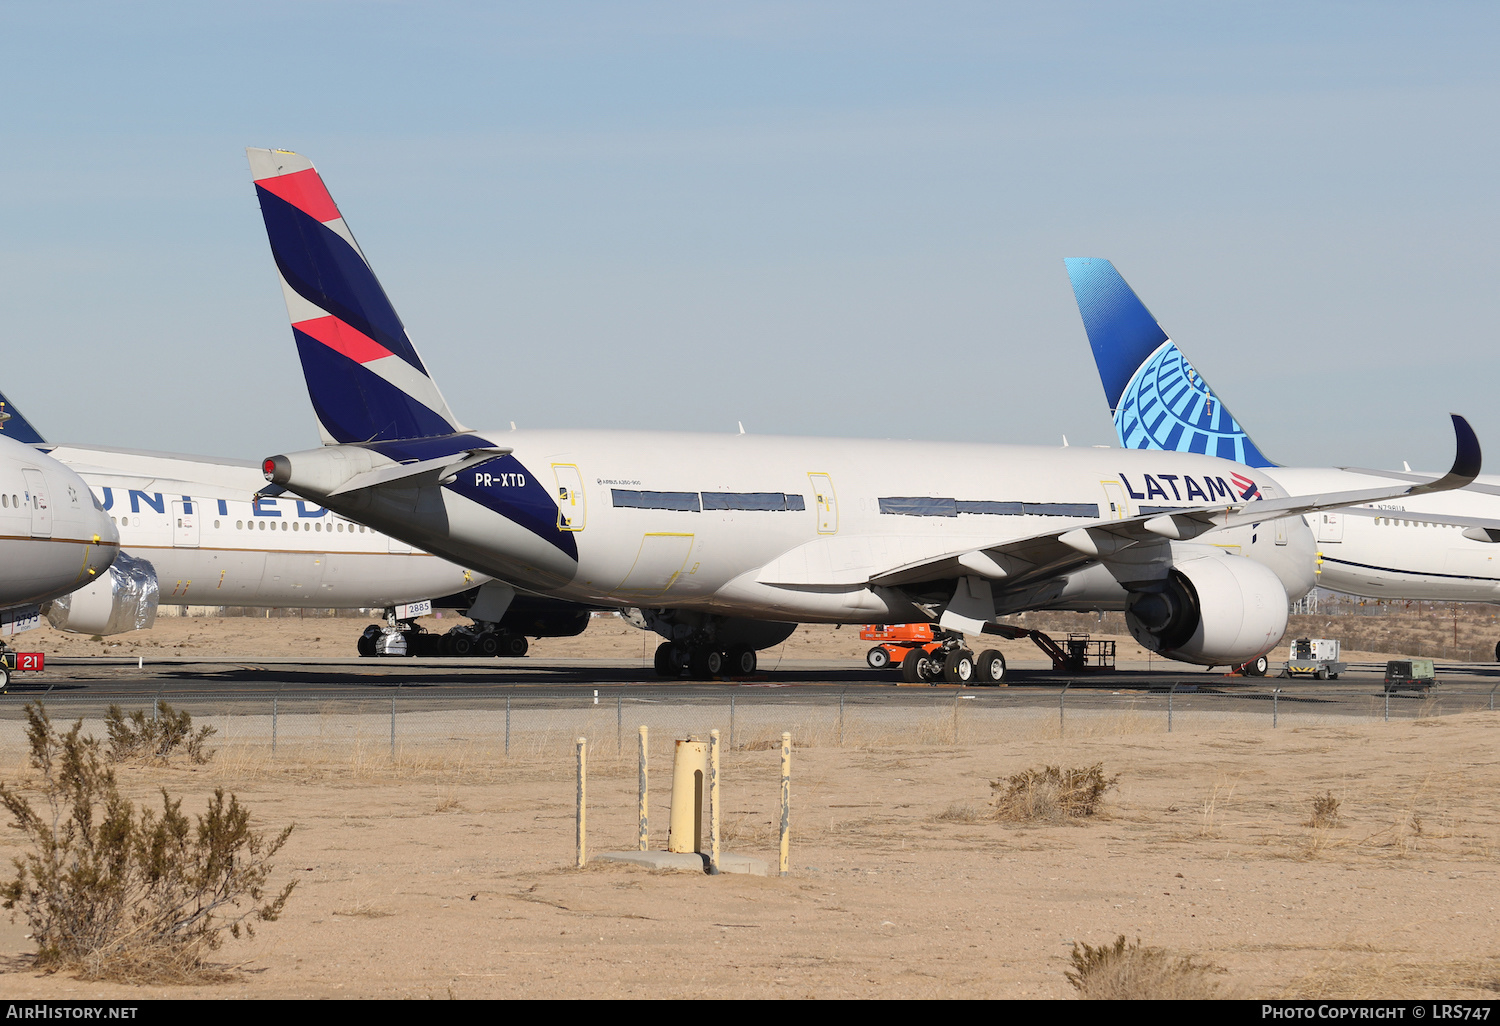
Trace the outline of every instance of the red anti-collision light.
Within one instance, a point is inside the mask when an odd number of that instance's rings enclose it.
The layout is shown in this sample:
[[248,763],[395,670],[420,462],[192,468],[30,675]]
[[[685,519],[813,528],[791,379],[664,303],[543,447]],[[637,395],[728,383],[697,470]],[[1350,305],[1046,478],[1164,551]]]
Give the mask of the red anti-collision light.
[[269,457],[263,461],[263,474],[267,480],[272,480],[275,468],[275,458]]

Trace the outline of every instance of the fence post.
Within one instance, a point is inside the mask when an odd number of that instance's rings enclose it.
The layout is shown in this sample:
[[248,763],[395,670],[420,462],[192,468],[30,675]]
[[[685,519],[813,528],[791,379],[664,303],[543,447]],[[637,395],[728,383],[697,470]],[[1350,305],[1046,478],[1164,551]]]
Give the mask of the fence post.
[[953,721],[952,730],[953,744],[958,745],[959,729],[959,702],[960,694],[956,692],[954,698],[952,716]]
[[1064,736],[1065,731],[1064,712],[1064,704],[1066,695],[1071,685],[1071,680],[1065,683],[1059,698],[1059,722],[1060,738]]
[[736,694],[731,691],[730,696],[729,737],[729,749],[734,750],[735,722],[736,700]]
[[648,729],[646,725],[641,725],[638,732],[639,740],[638,775],[638,850],[643,852],[648,850],[649,833],[648,804]]
[[779,876],[788,876],[789,868],[790,798],[790,776],[791,736],[789,732],[783,732],[781,738],[782,743],[781,754],[781,787],[780,792],[781,804],[779,855]]
[[720,760],[720,732],[716,729],[710,730],[708,789],[709,819],[709,875],[719,875],[720,841],[720,797],[719,782]]
[[837,736],[837,743],[842,748],[844,735],[844,693],[842,690],[839,697],[839,706]]
[[272,754],[275,755],[277,746],[278,722],[278,696],[273,694],[272,727]]
[[576,868],[583,869],[586,863],[586,738],[581,736],[576,739],[577,782],[576,809]]
[[1385,722],[1389,723],[1390,697],[1390,691],[1389,688],[1385,691],[1384,700],[1385,711],[1384,716]]
[[1172,732],[1173,722],[1173,698],[1177,684],[1175,682],[1169,687],[1168,702],[1167,733]]
[[510,748],[511,722],[511,698],[508,694],[506,697],[505,734],[505,755],[508,759]]
[[1273,700],[1273,729],[1276,729],[1278,725],[1278,704],[1280,689],[1275,687],[1272,694]]
[[391,703],[390,738],[390,754],[393,762],[395,758],[396,720],[396,698],[393,692]]
[[622,732],[622,695],[617,693],[617,754],[622,753],[623,749]]
[[1491,690],[1489,694],[1489,711],[1494,711],[1494,698],[1496,689],[1500,687],[1500,683],[1497,683]]

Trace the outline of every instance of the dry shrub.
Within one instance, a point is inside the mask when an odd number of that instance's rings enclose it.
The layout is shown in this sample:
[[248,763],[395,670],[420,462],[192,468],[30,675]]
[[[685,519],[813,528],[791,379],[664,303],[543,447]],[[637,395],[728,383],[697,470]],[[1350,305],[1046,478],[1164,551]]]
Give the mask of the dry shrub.
[[1333,828],[1339,825],[1339,814],[1340,800],[1329,791],[1323,796],[1315,796],[1312,800],[1312,815],[1306,826],[1325,829]]
[[947,822],[974,823],[981,818],[979,811],[970,803],[955,803],[933,817],[934,821]]
[[1005,781],[991,781],[991,788],[997,792],[994,798],[997,818],[1012,822],[1052,821],[1093,816],[1098,813],[1105,792],[1117,784],[1119,776],[1104,777],[1101,762],[1089,767],[1062,769],[1057,766],[1046,766],[1039,770],[1029,769],[1011,776]]
[[1113,945],[1094,946],[1075,943],[1071,955],[1072,969],[1064,974],[1082,1000],[1200,1000],[1220,997],[1218,984],[1207,977],[1225,971],[1214,964],[1196,962],[1191,955],[1173,959],[1164,949],[1142,946],[1139,940],[1128,945],[1124,935],[1119,935]]
[[120,762],[140,758],[164,764],[180,749],[194,763],[205,764],[214,753],[204,751],[204,744],[217,730],[208,725],[193,733],[191,715],[185,710],[177,711],[164,701],[157,705],[155,717],[148,719],[144,711],[136,710],[127,716],[118,704],[109,706],[105,718],[109,746],[107,755],[111,761]]
[[276,920],[295,886],[293,882],[268,900],[264,887],[273,867],[268,860],[287,842],[292,826],[270,840],[248,828],[249,811],[219,788],[194,826],[180,810],[181,802],[162,790],[162,811],[139,810],[120,794],[113,770],[101,756],[99,740],[81,735],[81,719],[65,735],[55,731],[42,705],[26,705],[31,765],[38,771],[43,810],[39,813],[19,790],[0,784],[0,797],[30,844],[30,852],[14,860],[18,875],[0,886],[5,908],[24,918],[38,946],[36,965],[53,970],[77,970],[85,979],[111,979],[129,982],[183,982],[225,977],[204,965],[204,956],[221,945],[224,933],[254,935],[253,922]]

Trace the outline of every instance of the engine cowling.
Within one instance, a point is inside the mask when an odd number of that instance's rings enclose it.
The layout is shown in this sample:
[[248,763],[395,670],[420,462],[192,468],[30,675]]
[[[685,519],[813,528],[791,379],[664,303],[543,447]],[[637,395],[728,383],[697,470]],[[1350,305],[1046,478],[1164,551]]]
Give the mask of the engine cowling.
[[45,613],[53,628],[79,633],[102,636],[149,628],[154,624],[159,598],[159,589],[155,569],[149,561],[131,556],[122,550],[107,572],[86,587],[52,600]]
[[1263,564],[1241,556],[1209,555],[1176,563],[1165,580],[1132,587],[1126,606],[1126,621],[1133,637],[1149,650],[1177,660],[1211,666],[1238,665],[1267,653],[1284,635],[1288,620],[1288,597],[1280,578]]

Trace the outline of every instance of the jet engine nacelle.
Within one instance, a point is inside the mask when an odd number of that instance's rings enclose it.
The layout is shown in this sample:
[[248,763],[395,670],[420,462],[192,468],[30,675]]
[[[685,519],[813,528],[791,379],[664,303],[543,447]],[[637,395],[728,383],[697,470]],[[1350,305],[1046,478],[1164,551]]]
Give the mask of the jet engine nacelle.
[[85,587],[51,601],[46,610],[47,618],[54,628],[77,633],[102,636],[149,628],[154,624],[159,598],[159,589],[155,569],[151,563],[121,551],[107,572]]
[[1147,649],[1173,659],[1210,666],[1235,666],[1265,654],[1283,638],[1288,622],[1288,595],[1279,577],[1264,565],[1248,558],[1226,555],[1208,555],[1176,563],[1165,580],[1131,587],[1126,607],[1126,621],[1133,637]]

